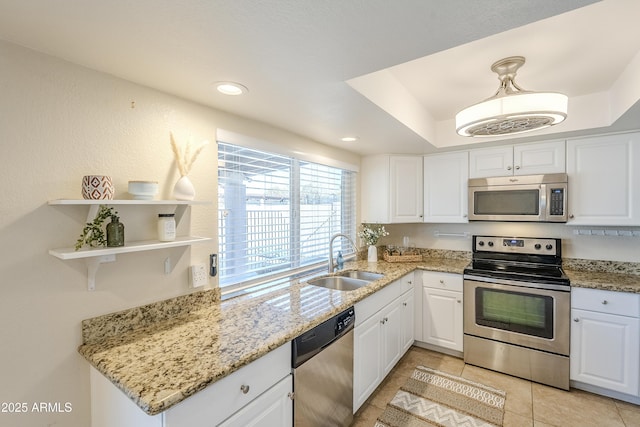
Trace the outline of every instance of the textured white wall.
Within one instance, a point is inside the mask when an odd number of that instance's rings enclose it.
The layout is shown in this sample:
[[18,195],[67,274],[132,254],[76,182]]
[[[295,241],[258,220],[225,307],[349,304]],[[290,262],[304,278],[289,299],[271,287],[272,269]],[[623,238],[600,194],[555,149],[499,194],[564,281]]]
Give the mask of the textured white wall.
[[[87,292],[85,263],[81,260],[62,261],[47,254],[48,249],[73,246],[86,220],[87,208],[71,206],[48,206],[47,200],[62,198],[81,198],[80,184],[83,174],[104,174],[113,176],[117,198],[127,198],[127,180],[157,180],[160,184],[160,198],[170,198],[173,185],[179,176],[175,167],[169,141],[169,131],[173,132],[179,144],[192,137],[195,145],[206,139],[212,141],[197,160],[190,175],[197,192],[197,199],[215,201],[217,180],[215,135],[218,127],[279,143],[291,148],[315,152],[319,155],[359,163],[358,156],[309,141],[266,125],[231,115],[0,41],[0,144],[1,150],[0,189],[0,402],[26,402],[30,411],[25,414],[0,413],[0,425],[16,427],[48,426],[85,427],[90,425],[89,364],[75,351],[81,342],[81,320],[191,292],[187,270],[190,263],[207,262],[207,253],[216,252],[217,240],[188,249],[180,248],[119,255],[116,262],[104,265],[98,270],[96,292]],[[153,208],[122,206],[117,208],[125,225],[127,238],[154,238],[157,211]],[[205,206],[195,206],[180,228],[183,233],[191,224],[192,234],[215,238],[216,207],[215,203]],[[38,402],[71,404],[71,413],[34,413],[31,406]],[[163,262],[169,256],[175,266],[170,274],[164,275]]]
[[435,237],[433,232],[438,231],[445,233],[462,233],[467,232],[471,235],[476,235],[562,238],[562,257],[567,258],[573,258],[620,261],[629,262],[640,262],[640,237],[610,236],[593,236],[575,235],[573,230],[599,229],[638,231],[640,227],[574,227],[562,224],[525,223],[505,222],[474,222],[467,224],[402,224],[385,226],[390,235],[381,240],[381,244],[391,244],[402,245],[402,236],[408,236],[417,247],[466,251],[471,251],[471,237],[465,238],[445,236]]

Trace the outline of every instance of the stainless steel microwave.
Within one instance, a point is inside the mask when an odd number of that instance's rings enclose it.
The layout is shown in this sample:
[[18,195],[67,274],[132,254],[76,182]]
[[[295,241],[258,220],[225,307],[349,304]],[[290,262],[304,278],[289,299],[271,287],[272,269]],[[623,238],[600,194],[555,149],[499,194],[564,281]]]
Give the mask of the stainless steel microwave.
[[547,174],[545,175],[535,175],[481,178],[477,179],[469,179],[468,193],[469,207],[469,220],[476,221],[516,221],[539,222],[567,222],[567,195],[568,181],[567,174]]

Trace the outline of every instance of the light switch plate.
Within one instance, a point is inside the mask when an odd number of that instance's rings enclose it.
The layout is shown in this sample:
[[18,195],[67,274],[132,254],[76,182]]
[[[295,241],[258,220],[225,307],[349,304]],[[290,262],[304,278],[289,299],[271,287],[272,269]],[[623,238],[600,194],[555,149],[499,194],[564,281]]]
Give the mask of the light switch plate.
[[199,264],[190,266],[190,272],[191,286],[194,288],[203,286],[208,284],[207,268],[205,264]]

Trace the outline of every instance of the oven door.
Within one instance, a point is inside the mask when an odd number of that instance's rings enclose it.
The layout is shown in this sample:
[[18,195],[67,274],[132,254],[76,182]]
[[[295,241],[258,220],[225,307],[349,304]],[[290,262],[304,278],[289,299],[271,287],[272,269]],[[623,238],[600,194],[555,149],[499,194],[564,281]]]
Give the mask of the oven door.
[[569,355],[570,335],[570,292],[533,288],[508,284],[490,283],[464,279],[464,333],[475,336],[563,355]]

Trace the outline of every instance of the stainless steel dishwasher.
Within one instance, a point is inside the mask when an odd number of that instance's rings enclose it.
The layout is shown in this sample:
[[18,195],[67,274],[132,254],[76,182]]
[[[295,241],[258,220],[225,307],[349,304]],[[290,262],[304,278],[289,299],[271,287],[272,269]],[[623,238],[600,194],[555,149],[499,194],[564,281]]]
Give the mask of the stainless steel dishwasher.
[[349,426],[353,420],[353,330],[355,319],[355,312],[353,306],[293,340],[292,349],[292,359],[294,390],[294,427],[318,427]]

